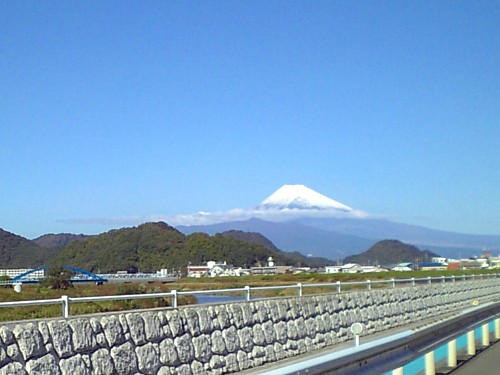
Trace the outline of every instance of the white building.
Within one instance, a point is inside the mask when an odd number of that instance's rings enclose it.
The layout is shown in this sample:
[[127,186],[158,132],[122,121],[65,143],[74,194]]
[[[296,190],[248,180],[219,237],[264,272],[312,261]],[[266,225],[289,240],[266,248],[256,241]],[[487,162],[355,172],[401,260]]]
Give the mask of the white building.
[[[0,276],[7,276],[12,279],[13,278],[17,276],[32,270],[34,269],[0,269]],[[40,279],[45,277],[45,269],[41,269],[29,274],[29,278],[36,279]]]
[[341,265],[342,273],[359,273],[363,272],[363,269],[361,265],[354,263],[349,263],[342,266]]
[[325,266],[325,273],[330,274],[340,273],[342,271],[342,267],[340,266]]
[[213,261],[208,261],[206,265],[188,265],[187,272],[187,276],[190,277],[200,278],[201,277],[210,277],[233,276],[239,276],[243,273],[241,268],[235,268],[231,265],[227,265],[226,262],[220,263]]

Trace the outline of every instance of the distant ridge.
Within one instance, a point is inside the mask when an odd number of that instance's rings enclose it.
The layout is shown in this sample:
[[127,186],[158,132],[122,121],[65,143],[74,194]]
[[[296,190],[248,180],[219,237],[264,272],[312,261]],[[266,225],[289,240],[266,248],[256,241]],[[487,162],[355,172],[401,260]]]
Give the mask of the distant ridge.
[[70,243],[76,240],[83,240],[89,237],[89,236],[81,234],[77,235],[75,234],[63,233],[57,234],[49,233],[51,234],[46,234],[39,237],[32,241],[41,247],[46,248],[58,248],[62,249]]

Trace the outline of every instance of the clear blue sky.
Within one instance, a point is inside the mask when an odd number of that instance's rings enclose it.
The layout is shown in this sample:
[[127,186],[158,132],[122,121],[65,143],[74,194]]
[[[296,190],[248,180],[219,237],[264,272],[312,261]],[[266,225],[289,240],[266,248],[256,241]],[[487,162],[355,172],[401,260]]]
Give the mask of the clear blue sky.
[[348,206],[398,221],[467,233],[500,234],[500,1],[289,1],[0,1],[0,228],[31,238],[50,232],[95,233],[163,216],[253,207],[284,184],[303,184]]

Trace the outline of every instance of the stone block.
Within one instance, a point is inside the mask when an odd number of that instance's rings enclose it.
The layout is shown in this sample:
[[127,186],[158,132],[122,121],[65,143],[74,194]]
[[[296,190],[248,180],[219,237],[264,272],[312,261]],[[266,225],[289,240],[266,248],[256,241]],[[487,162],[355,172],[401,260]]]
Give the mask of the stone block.
[[119,321],[118,317],[114,315],[104,316],[101,319],[101,325],[107,341],[109,346],[112,347],[119,345],[125,342],[125,337],[122,326]]
[[193,361],[191,365],[191,369],[193,374],[196,375],[206,375],[208,374],[203,365],[203,364],[197,361]]
[[2,347],[0,347],[0,368],[9,362],[10,362],[10,359],[8,355],[7,354],[6,350]]
[[190,363],[194,358],[194,348],[192,340],[192,336],[187,333],[184,336],[178,337],[174,339],[174,344],[176,348],[179,359],[181,363]]
[[138,371],[136,354],[133,346],[129,341],[119,346],[113,347],[111,350],[111,356],[115,365],[115,369],[118,374],[134,374]]
[[50,354],[36,359],[32,359],[26,362],[26,369],[29,374],[54,375],[61,375],[61,372],[58,366],[54,357]]
[[229,353],[233,353],[237,351],[239,348],[239,338],[237,330],[233,327],[229,327],[229,328],[222,331],[222,336],[223,336],[226,348]]
[[156,375],[158,370],[161,366],[160,359],[158,344],[148,343],[146,345],[140,346],[135,349],[138,361],[138,367],[139,371],[143,374],[152,375]]
[[205,307],[201,307],[198,309],[196,309],[198,316],[199,325],[201,333],[210,333],[213,329],[212,319],[210,317],[208,313],[208,309]]
[[45,346],[49,342],[51,338],[47,322],[43,321],[38,323],[38,329],[41,335],[42,335],[43,343]]
[[0,370],[0,375],[27,375],[27,373],[25,369],[23,364],[18,362],[11,362],[6,365],[1,367]]
[[15,339],[11,329],[6,326],[0,326],[0,338],[4,345],[9,345],[13,343],[14,343]]
[[266,338],[261,324],[257,323],[252,327],[252,331],[253,341],[255,345],[259,345],[261,346],[266,344]]
[[84,318],[79,319],[75,319],[71,320],[70,319],[68,323],[72,331],[72,341],[74,350],[79,353],[92,351],[97,348],[97,342],[91,326],[89,320]]
[[262,327],[267,344],[273,344],[276,340],[276,333],[273,322],[271,321],[267,321],[262,324]]
[[173,339],[167,338],[160,342],[159,346],[160,358],[161,363],[168,366],[174,366],[179,364],[179,359],[177,351],[175,347]]
[[184,326],[182,320],[182,319],[178,311],[179,310],[168,310],[165,314],[170,329],[172,333],[173,338],[180,336],[182,336],[185,332]]
[[199,323],[199,317],[197,313],[195,308],[188,308],[184,310],[183,309],[181,313],[184,317],[186,322],[186,326],[188,331],[191,335],[191,336],[195,336],[200,335],[201,331]]
[[24,359],[19,349],[18,345],[15,342],[10,345],[7,346],[7,348],[6,352],[8,357],[13,361],[20,362],[24,362]]
[[205,335],[201,335],[193,338],[193,343],[195,356],[196,360],[197,360],[203,363],[208,363],[212,355],[211,345],[210,343],[209,336]]
[[238,331],[238,333],[240,344],[240,348],[246,352],[251,352],[253,348],[254,344],[253,339],[253,331],[252,329],[248,327],[244,327],[244,328]]
[[81,355],[78,354],[68,359],[62,359],[59,363],[62,375],[90,375],[91,372]]
[[243,313],[241,307],[239,303],[235,303],[228,306],[228,310],[230,314],[230,320],[232,325],[239,329],[245,326],[245,322],[243,317]]
[[217,330],[211,334],[211,346],[212,352],[216,354],[223,355],[227,353],[224,338],[221,331]]
[[230,324],[230,319],[229,314],[226,308],[226,305],[217,305],[219,306],[214,306],[213,308],[215,312],[217,321],[220,328],[220,329],[224,329],[229,327],[231,323]]
[[138,313],[132,313],[130,314],[126,314],[126,319],[130,334],[130,336],[137,347],[146,343],[145,327],[143,317],[142,319],[142,314]]
[[56,321],[52,321],[48,323],[48,330],[52,339],[52,345],[57,354],[60,358],[65,358],[70,356],[74,354],[73,346],[72,341],[72,331],[67,321],[65,320],[60,320]]
[[93,353],[92,352],[91,358],[91,362],[93,370],[93,375],[110,375],[115,374],[115,369],[113,361],[111,355],[107,349],[99,349]]
[[248,357],[248,353],[244,352],[246,351],[239,350],[237,353],[237,356],[238,366],[240,370],[241,371],[250,368],[250,362]]
[[34,357],[38,357],[46,353],[45,347],[43,343],[43,339],[35,324],[31,323],[27,323],[29,324],[17,325],[15,327],[13,333],[18,345],[24,360],[27,360]]

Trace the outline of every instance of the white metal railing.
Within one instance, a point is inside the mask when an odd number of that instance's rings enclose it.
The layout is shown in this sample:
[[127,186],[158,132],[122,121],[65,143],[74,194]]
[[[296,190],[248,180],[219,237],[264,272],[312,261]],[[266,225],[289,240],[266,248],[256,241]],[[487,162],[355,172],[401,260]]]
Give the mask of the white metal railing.
[[[100,296],[86,297],[71,297],[64,295],[59,298],[43,300],[22,301],[0,302],[0,307],[38,306],[41,305],[60,304],[62,309],[62,316],[65,318],[69,317],[69,309],[70,303],[76,303],[110,301],[140,299],[151,299],[167,297],[171,297],[171,304],[172,308],[178,308],[178,296],[185,295],[216,294],[243,294],[246,301],[252,301],[252,291],[262,291],[295,289],[298,297],[302,297],[304,288],[320,287],[325,288],[331,287],[335,289],[337,293],[341,293],[346,287],[361,286],[370,291],[375,283],[392,288],[396,288],[398,284],[415,286],[419,283],[431,284],[434,282],[442,283],[492,278],[499,278],[500,274],[479,274],[481,275],[446,276],[419,278],[372,280],[344,282],[304,284],[300,283],[295,284],[272,286],[255,286],[257,287],[246,286],[239,288],[190,291],[185,290],[181,291],[173,290],[166,292],[139,294]],[[258,297],[261,299],[267,297]]]

